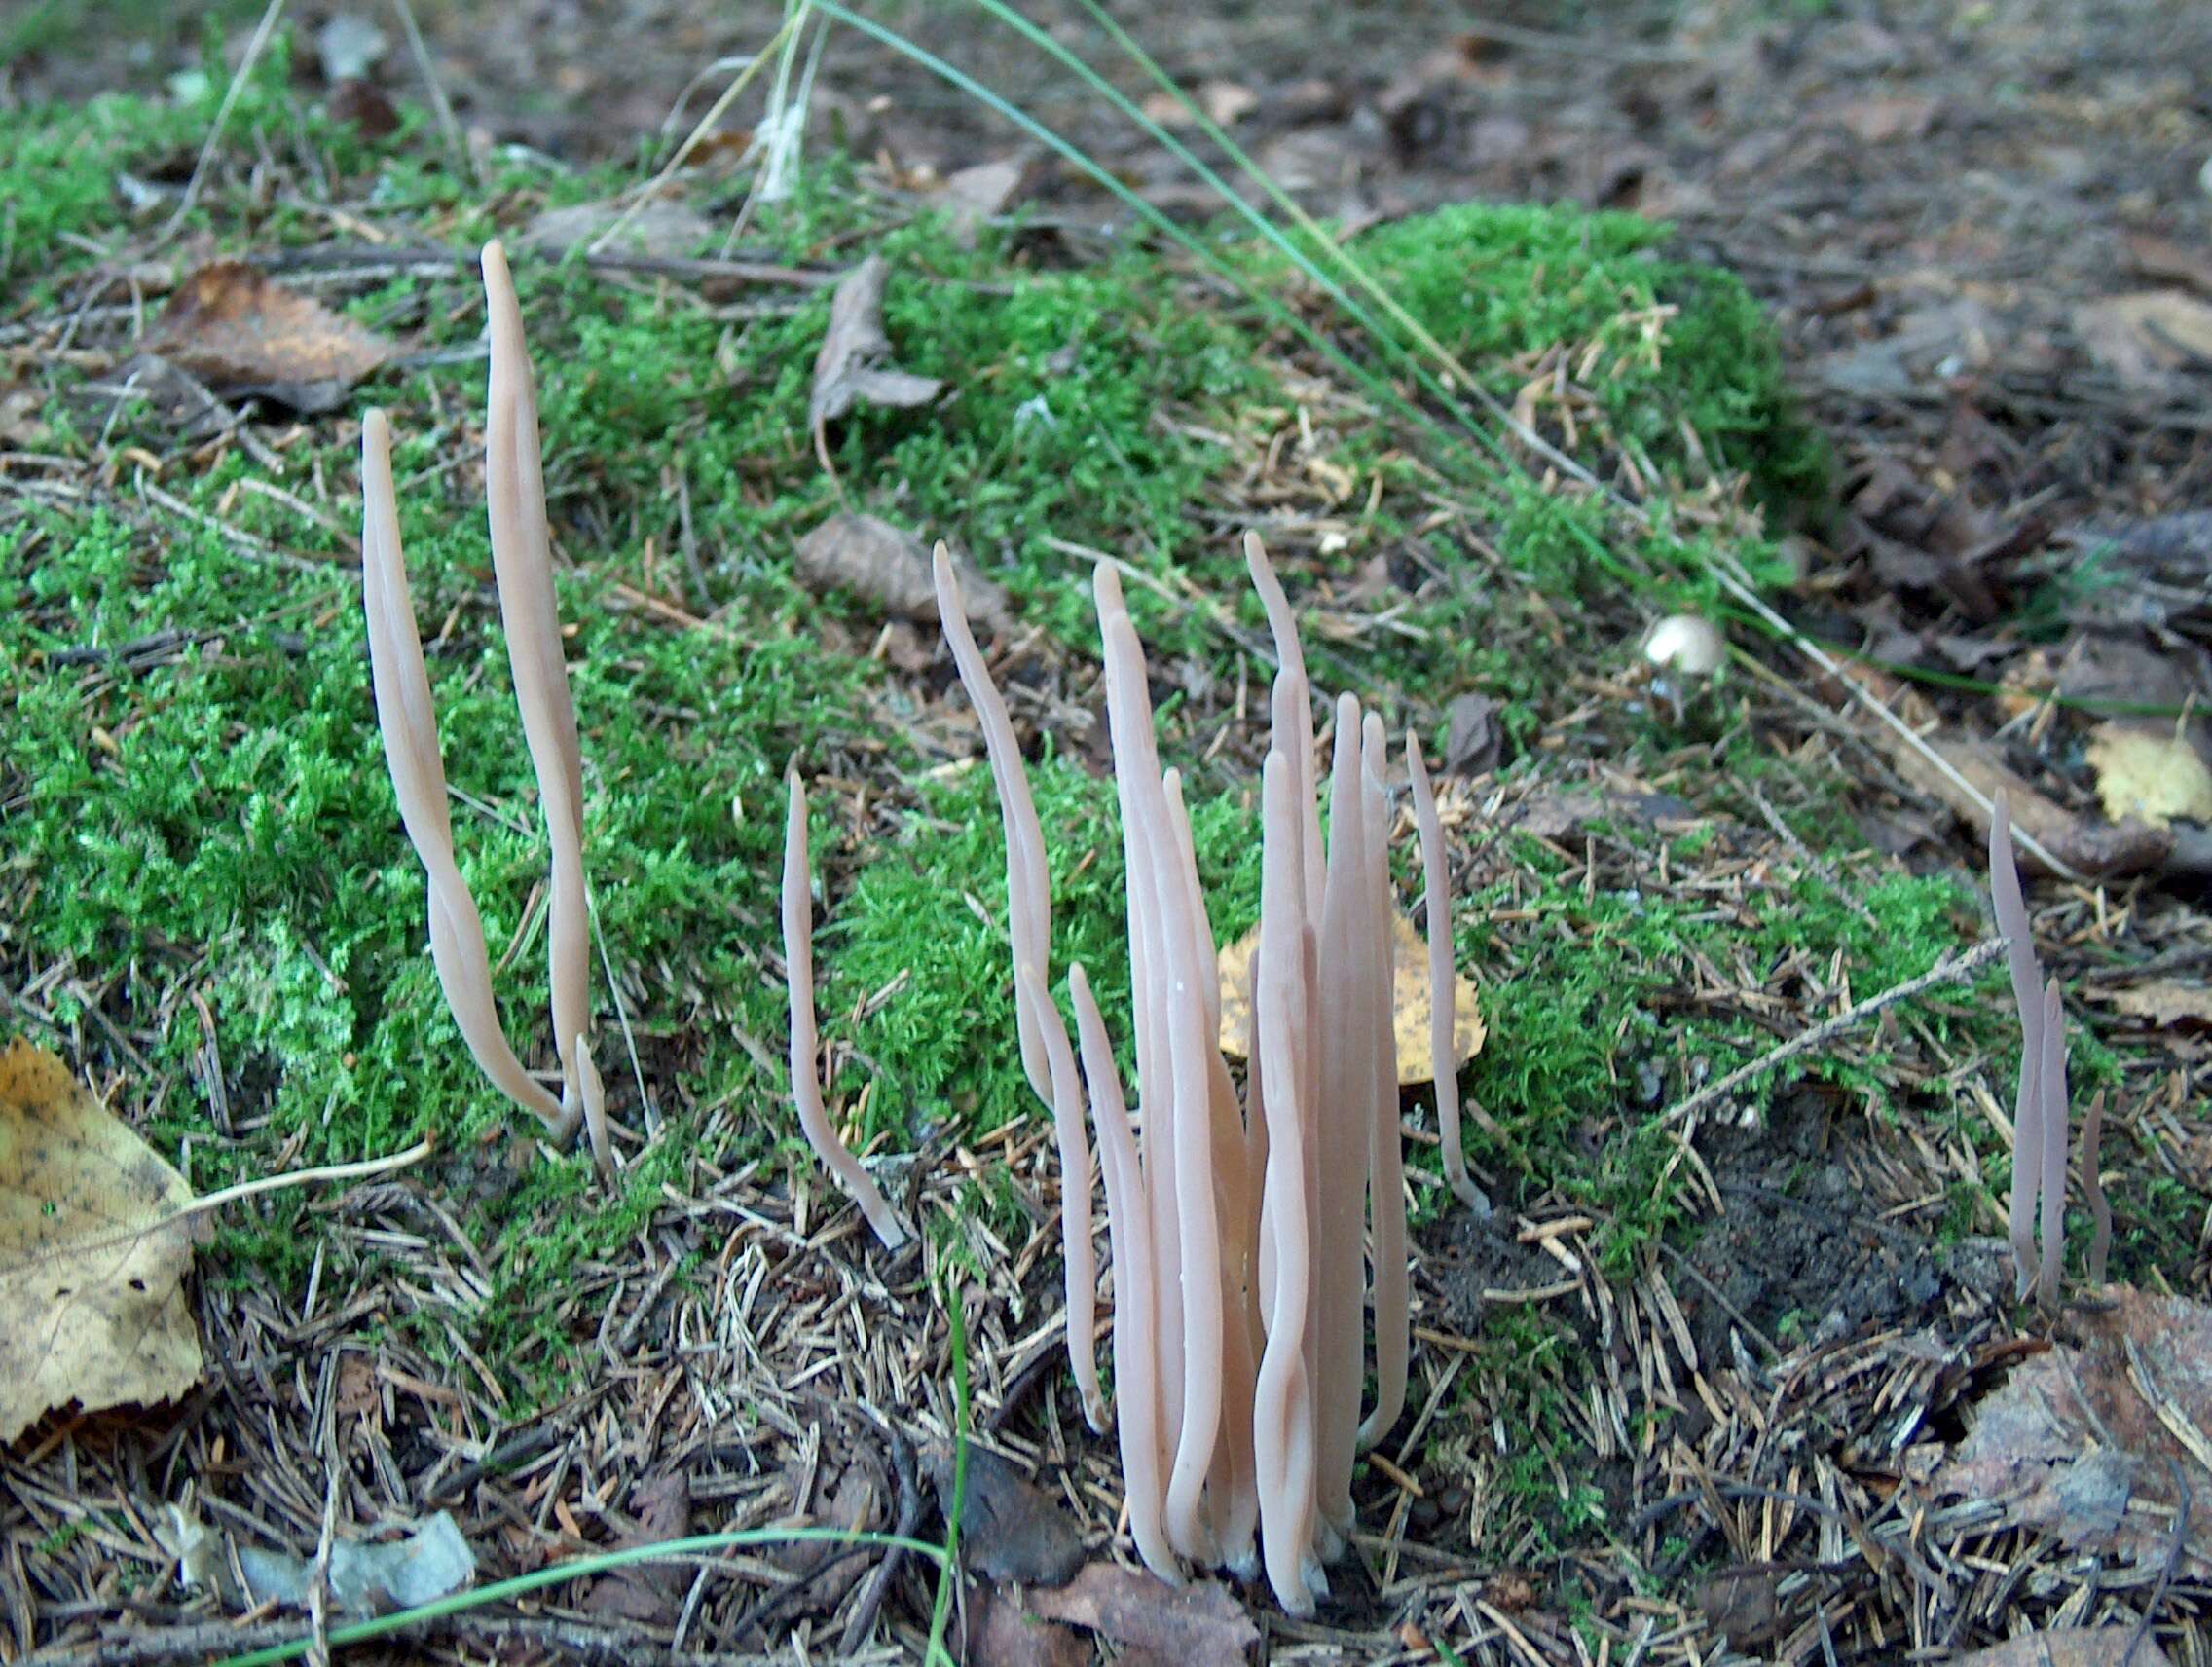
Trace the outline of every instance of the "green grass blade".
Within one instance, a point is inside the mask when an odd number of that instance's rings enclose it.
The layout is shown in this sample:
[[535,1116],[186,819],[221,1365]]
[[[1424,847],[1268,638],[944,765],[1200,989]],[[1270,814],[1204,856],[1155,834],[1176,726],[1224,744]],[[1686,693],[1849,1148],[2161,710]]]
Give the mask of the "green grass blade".
[[[697,1536],[602,1553],[460,1592],[424,1605],[328,1629],[324,1640],[334,1648],[363,1643],[475,1608],[504,1602],[540,1589],[635,1564],[800,1541],[822,1541],[908,1551],[944,1564],[948,1548],[899,1535],[841,1530],[793,1528],[782,1530],[758,1529]],[[305,1638],[223,1658],[212,1667],[269,1667],[307,1655],[314,1641]]]
[[953,1470],[952,1498],[947,1512],[945,1542],[940,1562],[940,1575],[935,1595],[926,1656],[927,1667],[955,1667],[944,1642],[953,1611],[959,1574],[959,1532],[964,1512],[971,1420],[971,1398],[967,1335],[957,1280],[948,1267],[944,1284],[954,1393]]

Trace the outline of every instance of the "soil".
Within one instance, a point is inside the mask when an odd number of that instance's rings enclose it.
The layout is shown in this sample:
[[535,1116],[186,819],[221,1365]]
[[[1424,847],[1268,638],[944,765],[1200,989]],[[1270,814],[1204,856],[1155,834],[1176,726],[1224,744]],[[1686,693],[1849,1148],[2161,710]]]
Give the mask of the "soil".
[[[1873,1167],[1878,1145],[1861,1125],[1838,1126],[1785,1103],[1751,1127],[1705,1136],[1699,1150],[1726,1204],[1683,1258],[1678,1302],[1700,1359],[1725,1361],[1756,1342],[1775,1354],[1777,1340],[1825,1342],[1935,1320],[1955,1281],[1978,1296],[1994,1294],[1993,1256],[1982,1241],[1941,1249],[1922,1236],[1885,1224]],[[1440,1222],[1423,1248],[1425,1264],[1457,1329],[1473,1335],[1487,1307],[1506,1293],[1544,1287],[1561,1278],[1561,1264],[1518,1236],[1508,1216],[1482,1221],[1456,1211]]]

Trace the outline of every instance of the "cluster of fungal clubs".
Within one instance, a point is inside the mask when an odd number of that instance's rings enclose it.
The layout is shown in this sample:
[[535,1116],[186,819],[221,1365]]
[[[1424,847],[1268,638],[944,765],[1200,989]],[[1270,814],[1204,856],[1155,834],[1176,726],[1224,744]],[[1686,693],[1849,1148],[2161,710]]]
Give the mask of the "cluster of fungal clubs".
[[[2013,1169],[2009,1204],[2009,1236],[2015,1267],[2017,1299],[2024,1299],[2032,1288],[2044,1308],[2055,1307],[2060,1294],[2070,1123],[2064,1008],[2057,978],[2044,980],[2012,849],[2009,801],[2002,790],[1995,796],[1990,834],[1989,862],[1993,913],[2006,943],[2009,977],[2022,1030],[2022,1054],[2015,1099]],[[2100,1089],[2085,1114],[2081,1154],[2082,1185],[2093,1218],[2087,1269],[2091,1285],[2103,1284],[2112,1234],[2111,1213],[2098,1171],[2105,1094]]]
[[[1286,1611],[1309,1615],[1354,1526],[1350,1484],[1355,1453],[1382,1438],[1404,1410],[1409,1345],[1409,1278],[1394,1038],[1384,726],[1347,693],[1335,703],[1328,841],[1320,834],[1312,698],[1290,608],[1257,537],[1246,537],[1247,564],[1268,614],[1278,660],[1262,785],[1263,896],[1242,1095],[1221,1048],[1218,963],[1178,771],[1161,769],[1143,652],[1112,565],[1098,566],[1095,586],[1125,868],[1139,1111],[1130,1106],[1084,967],[1067,971],[1078,1034],[1072,1043],[1049,988],[1050,880],[1045,844],[1009,716],[969,627],[945,547],[934,557],[939,611],[964,685],[979,715],[1004,820],[1018,1048],[1027,1080],[1053,1116],[1061,1165],[1068,1351],[1088,1422],[1102,1432],[1110,1423],[1096,1366],[1091,1140],[1096,1130],[1116,1286],[1112,1333],[1119,1434],[1131,1534],[1145,1563],[1171,1579],[1197,1565],[1265,1573]],[[497,1014],[481,918],[457,863],[437,726],[401,550],[387,420],[371,411],[363,427],[363,598],[380,729],[403,822],[427,875],[429,943],[442,988],[467,1048],[488,1079],[565,1143],[583,1126],[604,1174],[614,1169],[601,1082],[590,1054],[580,751],[555,604],[534,388],[513,283],[498,242],[482,253],[491,345],[487,437],[488,515],[502,622],[550,846],[549,978],[563,1090],[558,1099],[519,1061]],[[888,1248],[907,1239],[898,1216],[827,1121],[817,1064],[805,793],[791,775],[782,898],[793,1096],[804,1134]],[[1405,747],[1426,886],[1432,1068],[1445,1169],[1456,1194],[1483,1214],[1491,1205],[1465,1170],[1456,1083],[1451,917],[1440,820],[1416,739]],[[1361,1417],[1361,1385],[1371,1359],[1377,1398]]]
[[456,857],[436,720],[401,548],[388,423],[381,410],[368,412],[362,431],[363,603],[381,734],[403,823],[428,877],[430,945],[441,988],[465,1043],[484,1075],[565,1145],[583,1124],[603,1176],[614,1170],[602,1086],[589,1050],[588,910],[583,863],[581,754],[563,652],[552,573],[535,392],[517,298],[501,246],[494,241],[481,253],[490,343],[486,449],[486,488],[494,567],[518,705],[537,783],[550,852],[547,926],[551,1003],[564,1092],[558,1100],[524,1067],[507,1040],[497,1011],[482,922]]
[[[1018,1048],[1029,1085],[1053,1117],[1060,1158],[1067,1340],[1073,1372],[1092,1428],[1109,1426],[1093,1351],[1096,1287],[1088,1130],[1096,1131],[1114,1273],[1112,1357],[1129,1532],[1145,1564],[1170,1579],[1196,1565],[1265,1574],[1287,1611],[1309,1615],[1352,1529],[1354,1454],[1386,1434],[1404,1409],[1409,1343],[1408,1265],[1394,1035],[1383,724],[1348,694],[1335,703],[1328,842],[1319,826],[1312,699],[1290,609],[1257,537],[1246,538],[1247,566],[1269,615],[1278,661],[1262,786],[1263,895],[1243,1095],[1221,1050],[1218,964],[1178,772],[1160,767],[1143,652],[1111,564],[1095,571],[1106,699],[1124,844],[1136,1064],[1143,1111],[1132,1112],[1084,966],[1068,968],[1074,1042],[1049,990],[1050,883],[1045,845],[1011,722],[970,629],[945,547],[936,550],[935,579],[942,626],[980,723],[1004,821]],[[1428,897],[1432,1067],[1448,1178],[1473,1209],[1491,1207],[1465,1169],[1455,1083],[1450,909],[1440,820],[1416,740],[1406,752]],[[794,781],[785,900],[792,984],[793,1092],[810,1133],[822,1129],[804,960],[804,804]],[[889,1243],[900,1230],[851,1157],[830,1143],[824,1154]],[[1378,1390],[1362,1419],[1360,1392],[1370,1358]]]

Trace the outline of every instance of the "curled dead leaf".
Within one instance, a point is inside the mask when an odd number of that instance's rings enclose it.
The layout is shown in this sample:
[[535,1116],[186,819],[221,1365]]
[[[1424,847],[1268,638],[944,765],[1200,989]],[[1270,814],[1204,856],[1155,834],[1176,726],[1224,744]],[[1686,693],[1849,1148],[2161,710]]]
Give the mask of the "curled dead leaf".
[[1447,707],[1448,730],[1442,763],[1445,776],[1468,777],[1486,774],[1497,767],[1503,753],[1502,709],[1497,701],[1476,691],[1456,696]]
[[974,247],[981,224],[1000,213],[1022,182],[1024,170],[1020,164],[1011,160],[978,164],[956,170],[944,179],[940,199],[955,238],[963,246]]
[[0,384],[0,445],[12,449],[34,450],[47,442],[48,434],[41,414],[44,404],[43,394],[27,385]]
[[969,1637],[963,1659],[966,1667],[1088,1667],[1094,1653],[1088,1643],[1072,1627],[1037,1615],[1019,1587],[1002,1589],[987,1582],[977,1582],[969,1599]]
[[1754,1565],[1731,1567],[1704,1581],[1698,1590],[1698,1605],[1708,1620],[1735,1649],[1746,1650],[1773,1641],[1784,1631],[1784,1612],[1780,1587],[1788,1570],[1772,1566]]
[[1955,1658],[1955,1667],[2170,1667],[2170,1658],[2154,1637],[2128,1624],[2104,1627],[2070,1627],[2018,1635],[1999,1644]]
[[[1193,93],[1194,101],[1206,120],[1222,128],[1231,127],[1259,108],[1260,94],[1245,85],[1220,78],[1210,78],[1199,83]],[[1148,94],[1142,106],[1147,117],[1175,130],[1198,126],[1198,120],[1175,93],[1162,91]]]
[[[2076,1338],[2030,1354],[1972,1409],[1969,1430],[1933,1481],[1937,1495],[1992,1501],[2002,1508],[1996,1526],[2027,1526],[2052,1534],[2064,1544],[2156,1566],[2178,1552],[2177,1571],[2196,1579],[2212,1569],[2212,1519],[2185,1509],[2174,1478],[2202,1473],[2204,1430],[2212,1429],[2212,1310],[2187,1299],[2114,1286],[2110,1305],[2081,1312]],[[2187,1521],[2186,1538],[2176,1547],[2176,1520]]]
[[2091,993],[2123,1015],[2142,1019],[2161,1029],[2181,1024],[2212,1026],[2212,989],[2202,984],[2158,980],[2154,982]]
[[1919,139],[1927,134],[1940,111],[1936,99],[1915,95],[1874,95],[1849,99],[1829,112],[1834,121],[1862,144],[1873,145],[1902,139]]
[[830,321],[814,371],[808,425],[814,429],[844,416],[859,402],[897,407],[920,406],[935,398],[944,385],[940,380],[907,373],[891,363],[892,347],[880,316],[890,266],[881,255],[874,255],[862,262],[835,287]]
[[[1068,1582],[1085,1564],[1081,1531],[1054,1500],[1026,1478],[1012,1462],[989,1449],[970,1443],[967,1453],[961,1532],[962,1559],[970,1569],[991,1580],[1027,1586],[1056,1586]],[[949,1514],[954,1497],[954,1462],[950,1445],[925,1447],[918,1457],[943,1510]]]
[[2084,304],[2076,310],[2073,324],[2093,357],[2127,384],[2144,389],[2159,388],[2170,375],[2188,366],[2212,364],[2212,304],[2172,290],[2151,290]]
[[[838,512],[811,530],[794,548],[794,570],[799,580],[815,593],[841,589],[871,604],[888,616],[935,627],[938,621],[930,553],[918,537],[874,516]],[[1011,615],[1005,589],[975,572],[964,560],[955,559],[955,567],[971,618],[993,629],[1004,629]]]
[[[583,1609],[595,1614],[651,1625],[670,1625],[677,1619],[689,1574],[681,1564],[647,1562],[619,1568],[599,1580],[584,1594]],[[688,1473],[678,1468],[647,1479],[632,1491],[630,1505],[638,1526],[616,1539],[618,1549],[682,1539],[689,1533],[691,1497]]]
[[1175,1588],[1149,1573],[1098,1560],[1088,1565],[1066,1586],[1030,1593],[1030,1607],[1041,1616],[1091,1629],[1133,1652],[1143,1650],[1177,1667],[1242,1667],[1252,1647],[1260,1641],[1258,1629],[1231,1592],[1216,1582],[1199,1579]]
[[684,204],[657,198],[632,208],[605,201],[551,208],[538,213],[517,240],[518,245],[556,254],[590,245],[619,225],[622,229],[612,245],[620,251],[661,259],[680,259],[697,254],[719,241],[721,228]]

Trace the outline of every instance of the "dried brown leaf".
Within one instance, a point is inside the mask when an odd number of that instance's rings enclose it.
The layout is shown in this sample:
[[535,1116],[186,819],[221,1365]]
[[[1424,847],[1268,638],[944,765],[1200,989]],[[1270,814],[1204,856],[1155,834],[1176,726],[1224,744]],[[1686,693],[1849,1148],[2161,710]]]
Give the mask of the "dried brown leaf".
[[[591,1613],[651,1625],[673,1624],[690,1578],[686,1570],[671,1563],[645,1563],[617,1569],[600,1579],[588,1590],[582,1607]],[[638,1527],[615,1541],[619,1549],[657,1544],[683,1537],[689,1533],[691,1498],[688,1473],[676,1469],[648,1479],[634,1489],[630,1502]]]
[[1447,707],[1448,730],[1442,763],[1443,773],[1449,776],[1474,776],[1486,774],[1496,767],[1502,756],[1503,734],[1500,723],[1501,706],[1490,697],[1473,691],[1455,697]]
[[[2110,1308],[2079,1312],[2079,1338],[2030,1355],[1972,1408],[1969,1430],[1934,1480],[1937,1495],[1995,1502],[2004,1526],[2028,1526],[2052,1534],[2065,1545],[2158,1565],[2175,1551],[2176,1475],[2202,1477],[2212,1459],[2212,1310],[2187,1299],[2115,1286]],[[2192,1510],[2179,1563],[2194,1578],[2212,1571],[2212,1519]]]
[[328,113],[333,121],[357,127],[363,136],[373,139],[388,137],[399,130],[401,116],[387,94],[371,82],[355,79],[338,81],[331,90],[327,103]]
[[1003,1590],[978,1582],[970,1600],[967,1645],[963,1659],[968,1667],[1088,1667],[1093,1652],[1080,1633],[1065,1624],[1041,1617],[1030,1609],[1019,1589]]
[[203,1364],[195,1323],[181,1285],[193,1256],[191,1224],[177,1216],[194,1199],[182,1177],[96,1101],[56,1056],[20,1039],[0,1052],[0,1445],[12,1440],[47,1411],[76,1402],[88,1410],[172,1399],[199,1382]]
[[343,403],[352,387],[393,356],[393,346],[383,337],[308,298],[288,291],[243,261],[221,261],[197,269],[180,285],[143,343],[145,349],[200,379],[218,393],[266,397],[305,414],[324,411]]
[[2093,358],[2130,385],[2146,388],[2161,386],[2170,374],[2188,365],[2212,365],[2212,304],[2172,290],[2154,290],[2119,296],[2079,306],[2074,314],[2074,326]]
[[2212,255],[2150,234],[2129,231],[2123,238],[2132,271],[2145,278],[2181,284],[2212,299]]
[[662,259],[689,258],[720,239],[718,226],[683,204],[656,198],[632,210],[613,203],[592,203],[548,209],[537,214],[517,241],[522,246],[557,254],[592,243],[618,224],[623,228],[610,246],[627,252]]
[[2212,1026],[2212,988],[2200,983],[2161,981],[2106,991],[2099,997],[2121,1014],[2140,1019],[2161,1028],[2183,1023]]
[[1128,1649],[1149,1651],[1179,1667],[1241,1667],[1260,1636],[1257,1626],[1226,1587],[1208,1580],[1195,1580],[1176,1588],[1153,1574],[1101,1560],[1087,1565],[1067,1586],[1029,1594],[1037,1614],[1092,1629]]
[[944,180],[940,198],[955,238],[965,246],[973,247],[981,223],[1001,213],[1023,180],[1024,168],[1014,161],[1000,161],[976,165],[956,170]]
[[[1231,127],[1260,107],[1260,95],[1244,84],[1211,77],[1195,88],[1192,97],[1207,120],[1223,128]],[[1153,120],[1171,129],[1188,129],[1198,125],[1197,119],[1175,94],[1161,90],[1149,94],[1143,102],[1144,113]]]
[[830,318],[814,369],[809,424],[814,428],[844,416],[859,402],[897,407],[916,407],[936,398],[943,385],[940,380],[903,372],[891,363],[892,348],[880,315],[890,267],[881,255],[872,255],[861,263],[836,287],[832,299]]
[[1696,822],[1697,814],[1687,802],[1671,795],[1643,792],[1542,788],[1530,794],[1508,811],[1515,828],[1535,837],[1557,839],[1580,834],[1588,825],[1602,820],[1643,826]]
[[[934,627],[939,623],[929,551],[917,537],[871,515],[838,512],[807,534],[794,548],[794,567],[798,579],[812,591],[843,590],[866,601],[887,615]],[[956,558],[955,567],[971,619],[994,629],[1004,629],[1010,616],[1006,591]]]
[[[960,1542],[964,1564],[993,1581],[1053,1587],[1067,1582],[1084,1564],[1081,1531],[1052,1498],[1028,1480],[1013,1463],[988,1449],[972,1444],[968,1448]],[[939,1444],[920,1453],[922,1463],[943,1510],[950,1513],[955,1486],[951,1447]]]
[[1899,94],[1871,96],[1850,100],[1830,113],[1834,121],[1863,144],[1877,144],[1898,139],[1916,139],[1924,136],[1931,129],[1939,110],[1936,100],[1928,96]]
[[30,450],[43,446],[49,437],[41,415],[45,400],[38,391],[29,387],[0,386],[0,448]]
[[1703,1582],[1698,1591],[1698,1605],[1709,1623],[1721,1633],[1731,1648],[1744,1651],[1776,1639],[1785,1628],[1779,1587],[1788,1570],[1769,1567],[1739,1567],[1726,1570]]

